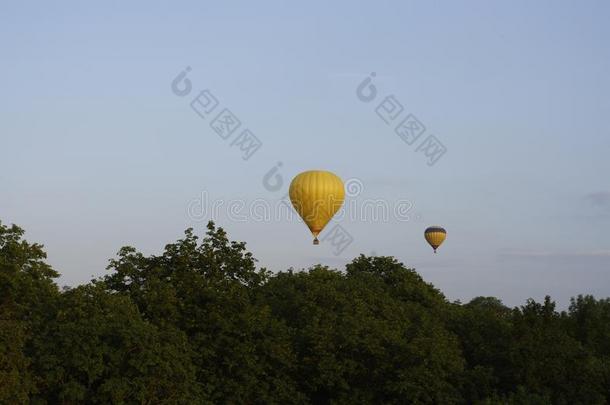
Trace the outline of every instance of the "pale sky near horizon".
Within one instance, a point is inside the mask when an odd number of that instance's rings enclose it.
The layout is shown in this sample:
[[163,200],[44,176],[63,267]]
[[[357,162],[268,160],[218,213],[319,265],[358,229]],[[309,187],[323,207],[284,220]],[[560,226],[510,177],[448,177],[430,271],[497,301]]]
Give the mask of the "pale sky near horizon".
[[[466,301],[477,295],[496,296],[512,307],[550,294],[563,309],[576,294],[610,297],[610,123],[610,2],[599,1],[482,2],[271,2],[105,2],[97,5],[76,2],[3,2],[0,6],[0,142],[0,221],[24,227],[28,241],[44,243],[49,262],[62,274],[59,284],[76,285],[103,274],[108,261],[124,245],[132,245],[147,254],[156,254],[190,227],[203,236],[207,219],[215,219],[234,240],[245,240],[261,266],[276,271],[322,263],[340,269],[360,253],[396,256],[451,298]],[[315,247],[304,224],[286,218],[258,220],[260,206],[277,206],[294,174],[310,169],[329,169],[362,189],[347,202],[345,215],[327,226],[341,225],[354,241],[336,256],[329,240]],[[410,146],[393,131],[397,122],[411,113],[425,125],[426,133]],[[242,124],[226,141],[209,126],[215,115],[228,107]],[[422,238],[425,227],[438,224],[448,229],[447,241],[435,256]],[[432,133],[448,150],[432,167],[417,146]],[[219,100],[218,108],[202,119],[189,104],[205,88]],[[387,125],[374,110],[390,94],[405,108],[397,120]],[[233,140],[247,127],[263,144],[247,161]],[[353,216],[366,202],[379,201],[390,209],[388,219]],[[182,98],[172,92],[172,80],[188,66],[192,91]],[[377,97],[368,104],[356,96],[357,86],[373,72]],[[263,177],[279,162],[283,186],[275,192],[263,186]],[[195,209],[200,199],[225,203],[218,211]],[[244,209],[232,217],[226,208],[228,200],[243,201]],[[398,220],[395,207],[408,201],[407,220]]]

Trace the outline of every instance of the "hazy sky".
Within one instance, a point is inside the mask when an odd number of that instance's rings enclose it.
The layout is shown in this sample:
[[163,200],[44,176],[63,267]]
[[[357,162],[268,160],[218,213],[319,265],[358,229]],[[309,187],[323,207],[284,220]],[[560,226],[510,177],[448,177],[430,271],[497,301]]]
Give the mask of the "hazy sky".
[[[60,283],[74,285],[105,273],[106,262],[124,245],[132,245],[148,254],[158,253],[190,226],[202,235],[211,216],[237,240],[245,240],[261,265],[275,271],[321,263],[340,268],[359,253],[395,256],[454,299],[467,300],[478,295],[495,295],[511,306],[549,294],[564,308],[571,296],[581,293],[610,296],[610,123],[610,2],[535,2],[279,2],[103,2],[98,5],[76,2],[3,2],[0,6],[0,147],[0,220],[25,227],[27,240],[44,243],[51,264],[63,274]],[[306,169],[329,169],[358,188],[338,222],[353,240],[339,255],[328,240],[315,247],[304,224],[285,218],[260,220],[260,210],[276,204],[286,193],[291,177]],[[411,113],[426,127],[426,132],[411,146],[394,133],[395,124]],[[213,118],[227,107],[242,123],[226,141],[209,126]],[[423,239],[424,228],[438,223],[448,230],[448,239],[435,256]],[[377,106],[390,94],[405,108],[398,119],[387,124],[376,113]],[[446,147],[446,152],[432,167],[418,145],[431,133]],[[205,88],[219,101],[216,109],[202,119],[189,105]],[[247,128],[263,143],[247,161],[236,139]],[[354,215],[368,201],[382,201],[390,210],[388,219]],[[373,72],[377,96],[368,104],[357,97],[356,87]],[[188,66],[192,92],[182,97],[173,93],[171,83]],[[201,208],[201,201],[244,201],[239,213]],[[263,186],[263,177],[279,162],[283,186],[277,192]],[[399,220],[395,207],[410,204]]]

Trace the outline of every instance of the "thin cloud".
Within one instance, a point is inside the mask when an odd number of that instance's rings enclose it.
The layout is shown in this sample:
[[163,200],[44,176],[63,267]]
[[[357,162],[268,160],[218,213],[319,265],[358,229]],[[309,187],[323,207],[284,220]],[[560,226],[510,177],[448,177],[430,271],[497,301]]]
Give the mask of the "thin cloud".
[[406,187],[414,183],[413,181],[405,178],[372,178],[363,182],[365,186],[369,185],[373,187]]
[[610,192],[606,191],[598,191],[600,192],[595,192],[587,194],[584,198],[588,201],[594,206],[604,208],[610,210]]
[[510,258],[606,258],[610,258],[610,249],[599,249],[601,250],[579,251],[573,251],[569,252],[563,251],[539,250],[506,250],[499,253],[499,257]]
[[[372,71],[367,72],[338,72],[328,73],[328,77],[335,79],[363,79],[367,77]],[[376,72],[375,80],[393,80],[394,76],[390,75],[378,74],[380,73]]]

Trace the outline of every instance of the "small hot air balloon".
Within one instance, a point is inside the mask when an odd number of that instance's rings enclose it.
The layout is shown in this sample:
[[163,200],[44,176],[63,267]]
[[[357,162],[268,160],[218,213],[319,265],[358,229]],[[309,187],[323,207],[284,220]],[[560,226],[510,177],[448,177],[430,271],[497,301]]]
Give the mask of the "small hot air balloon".
[[447,233],[445,229],[439,226],[430,226],[425,231],[425,238],[427,242],[431,245],[434,250],[434,253],[436,253],[437,248],[443,243],[446,237],[446,233]]
[[293,206],[310,230],[314,237],[313,244],[315,245],[319,244],[317,237],[318,235],[343,204],[345,194],[343,182],[340,178],[331,172],[314,170],[315,171],[306,171],[299,174],[292,180],[289,190],[289,195]]

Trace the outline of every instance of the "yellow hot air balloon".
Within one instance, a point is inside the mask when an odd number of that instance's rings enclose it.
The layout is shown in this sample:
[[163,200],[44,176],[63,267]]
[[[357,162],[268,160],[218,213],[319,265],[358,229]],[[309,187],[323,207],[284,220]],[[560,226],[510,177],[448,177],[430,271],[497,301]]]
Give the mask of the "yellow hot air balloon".
[[446,230],[439,226],[430,226],[425,231],[425,238],[427,242],[431,245],[434,250],[434,253],[436,253],[437,248],[443,243],[446,237]]
[[345,194],[342,180],[337,176],[331,172],[314,170],[315,171],[306,171],[297,175],[291,182],[289,190],[289,195],[293,206],[310,230],[314,237],[313,244],[319,244],[317,236],[343,204]]

